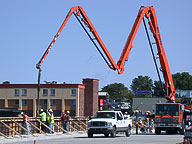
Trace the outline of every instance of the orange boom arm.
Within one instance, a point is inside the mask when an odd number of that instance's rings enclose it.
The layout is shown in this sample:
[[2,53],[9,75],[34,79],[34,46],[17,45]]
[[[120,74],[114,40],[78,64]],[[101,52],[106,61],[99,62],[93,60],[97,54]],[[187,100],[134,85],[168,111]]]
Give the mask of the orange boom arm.
[[[165,83],[168,90],[168,95],[166,98],[171,101],[175,101],[175,90],[173,82],[168,63],[166,55],[164,49],[157,21],[155,10],[152,6],[148,7],[141,7],[138,14],[127,40],[121,55],[117,63],[116,64],[108,50],[101,39],[93,25],[86,14],[82,7],[78,6],[76,7],[72,7],[61,26],[54,38],[50,44],[42,57],[36,66],[37,69],[41,70],[41,65],[45,59],[50,50],[60,34],[67,22],[72,14],[74,14],[76,18],[77,18],[81,25],[88,35],[89,37],[100,53],[109,67],[114,70],[117,70],[120,75],[124,72],[124,65],[125,61],[128,61],[128,57],[130,52],[133,47],[133,45],[132,44],[138,29],[144,17],[148,19],[150,28],[153,34],[153,36],[156,42],[159,57]],[[96,43],[96,42],[97,42],[102,50],[101,52]],[[84,25],[88,27],[89,31],[89,33],[84,26]],[[40,82],[40,75],[38,81]]]

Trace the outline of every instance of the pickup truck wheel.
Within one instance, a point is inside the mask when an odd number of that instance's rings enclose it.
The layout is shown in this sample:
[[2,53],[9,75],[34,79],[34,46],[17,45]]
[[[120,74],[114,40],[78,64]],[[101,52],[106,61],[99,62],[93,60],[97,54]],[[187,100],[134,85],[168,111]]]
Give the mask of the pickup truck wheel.
[[88,137],[91,138],[93,137],[93,133],[89,133],[88,131]]
[[109,133],[107,133],[103,135],[105,135],[105,137],[107,137],[109,136]]
[[116,129],[115,126],[111,132],[111,137],[114,138],[116,137]]
[[175,134],[175,131],[173,130],[166,130],[166,134]]
[[125,132],[126,137],[129,137],[131,134],[131,128],[129,126]]

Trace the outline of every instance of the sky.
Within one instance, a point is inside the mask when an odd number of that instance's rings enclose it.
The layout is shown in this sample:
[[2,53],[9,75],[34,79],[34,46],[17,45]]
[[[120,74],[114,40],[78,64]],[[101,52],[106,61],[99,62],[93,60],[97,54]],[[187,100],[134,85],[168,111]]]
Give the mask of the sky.
[[[192,0],[94,0],[40,0],[27,1],[25,0],[0,0],[0,16],[1,20],[0,25],[0,63],[1,67],[0,72],[0,82],[9,81],[15,84],[32,84],[37,83],[38,72],[36,65],[40,59],[60,27],[68,12],[73,6],[82,6],[113,58],[117,63],[137,15],[138,11],[141,6],[154,6],[156,13],[162,39],[169,65],[172,74],[179,72],[188,72],[192,75],[192,50],[191,46],[192,36],[191,37],[192,16],[191,8]],[[154,80],[158,80],[156,71],[142,22],[133,43],[133,48],[125,65],[125,72],[120,75],[115,71],[111,70],[104,61],[73,15],[72,15],[41,67],[42,68],[41,83],[45,81],[56,81],[59,83],[70,83],[81,84],[83,78],[90,78],[99,79],[99,89],[113,83],[122,83],[130,89],[131,81],[140,75],[149,77]],[[156,50],[155,46],[152,47]]]

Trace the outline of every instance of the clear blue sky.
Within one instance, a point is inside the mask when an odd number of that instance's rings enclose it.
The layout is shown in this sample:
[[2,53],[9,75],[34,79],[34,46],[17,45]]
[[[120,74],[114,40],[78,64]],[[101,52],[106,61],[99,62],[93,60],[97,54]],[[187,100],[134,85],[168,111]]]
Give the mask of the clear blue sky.
[[[59,28],[71,7],[79,5],[83,7],[106,46],[116,62],[117,62],[131,29],[137,14],[139,10],[140,6],[154,6],[156,11],[158,22],[163,42],[172,75],[178,72],[188,72],[192,75],[192,50],[191,46],[192,36],[191,37],[192,16],[191,8],[192,0],[94,0],[35,0],[31,1],[21,0],[7,0],[0,3],[0,38],[1,42],[0,47],[0,63],[1,67],[0,72],[0,83],[7,80],[13,83],[37,83],[37,79],[38,71],[35,66],[52,40]],[[82,78],[95,78],[100,80],[100,89],[104,86],[115,82],[124,84],[129,87],[133,79],[139,75],[148,76],[157,81],[157,76],[143,25],[141,25],[133,43],[133,48],[130,54],[129,59],[125,66],[125,72],[121,75],[109,69],[73,15],[72,16],[42,65],[42,74],[41,83],[45,80],[50,81],[56,80],[60,83],[64,82],[69,83],[82,83]]]

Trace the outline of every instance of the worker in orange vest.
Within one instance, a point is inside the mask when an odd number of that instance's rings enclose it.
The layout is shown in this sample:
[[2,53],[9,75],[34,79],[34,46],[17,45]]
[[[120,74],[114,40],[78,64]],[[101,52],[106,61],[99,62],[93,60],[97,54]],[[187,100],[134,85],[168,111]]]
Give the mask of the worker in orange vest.
[[[23,121],[26,129],[29,131],[30,131],[29,126],[29,118],[27,114],[24,114],[24,112],[21,112],[22,118],[23,116]],[[26,132],[27,135],[29,135],[29,132]]]

